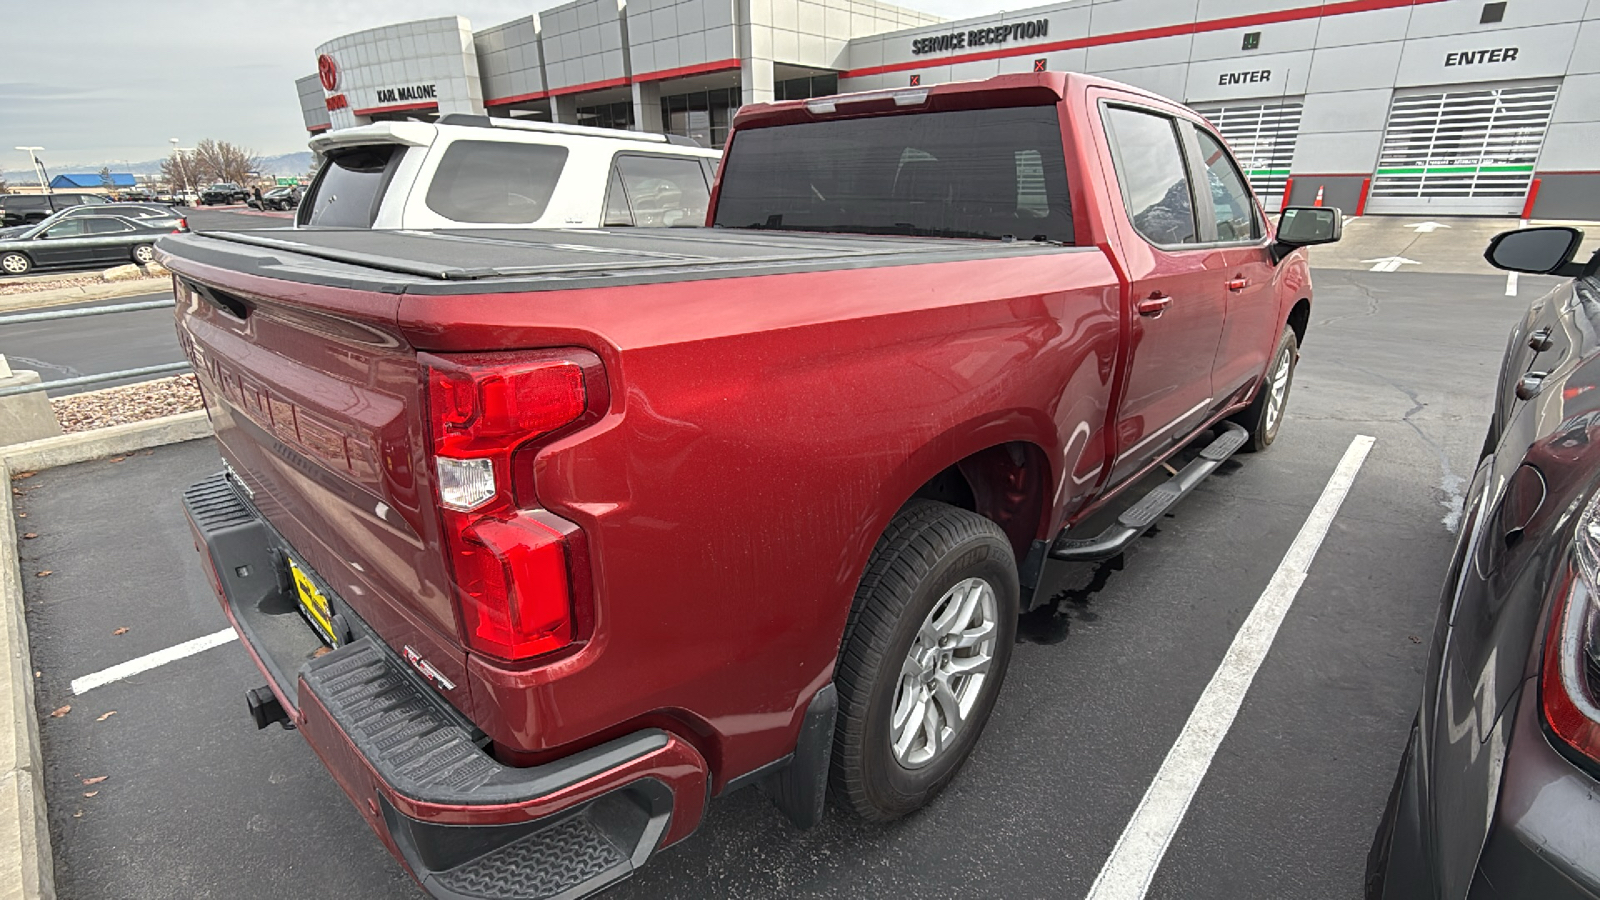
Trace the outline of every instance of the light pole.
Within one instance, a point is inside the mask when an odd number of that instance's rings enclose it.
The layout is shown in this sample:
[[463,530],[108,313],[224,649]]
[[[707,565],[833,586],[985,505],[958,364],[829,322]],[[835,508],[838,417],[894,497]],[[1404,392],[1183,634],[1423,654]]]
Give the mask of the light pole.
[[37,178],[44,193],[50,193],[50,188],[45,179],[43,168],[38,159],[36,153],[45,149],[41,146],[16,146],[16,150],[28,153]]
[[182,190],[186,192],[192,190],[191,179],[189,174],[187,161],[184,156],[185,149],[178,146],[179,138],[174,137],[169,139],[178,165],[179,175],[182,180]]

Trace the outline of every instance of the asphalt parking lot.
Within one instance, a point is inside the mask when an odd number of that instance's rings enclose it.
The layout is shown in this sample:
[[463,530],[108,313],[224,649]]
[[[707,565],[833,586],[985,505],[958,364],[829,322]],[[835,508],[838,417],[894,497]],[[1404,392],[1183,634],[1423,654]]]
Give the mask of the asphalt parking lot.
[[[172,312],[164,308],[12,326],[0,328],[0,351],[15,368],[38,371],[44,382],[184,361],[172,324]],[[189,210],[190,227],[195,231],[281,227],[289,213],[240,212],[231,208]],[[164,289],[146,294],[54,307],[63,310],[98,307],[172,298],[170,289]],[[130,382],[126,379],[50,392],[55,397],[118,386]]]
[[[1079,572],[1082,586],[1027,619],[998,708],[965,772],[929,810],[885,828],[858,826],[836,809],[812,832],[794,832],[754,789],[716,800],[698,834],[664,853],[607,897],[1081,897],[1086,894],[1198,699],[1353,438],[1376,439],[1153,881],[1150,898],[1359,898],[1367,851],[1420,693],[1420,675],[1463,487],[1477,459],[1506,333],[1532,297],[1556,281],[1524,276],[1516,286],[1475,259],[1484,244],[1473,227],[1417,233],[1400,221],[1356,222],[1346,243],[1317,254],[1316,302],[1284,429],[1270,451],[1228,464],[1119,562]],[[334,896],[352,900],[417,894],[296,734],[251,725],[241,695],[263,680],[235,642],[75,695],[72,680],[227,627],[197,562],[177,497],[182,487],[219,468],[215,451],[203,441],[47,472],[16,482],[21,544],[59,895],[73,899]],[[1372,270],[1394,254],[1416,261],[1395,271]]]

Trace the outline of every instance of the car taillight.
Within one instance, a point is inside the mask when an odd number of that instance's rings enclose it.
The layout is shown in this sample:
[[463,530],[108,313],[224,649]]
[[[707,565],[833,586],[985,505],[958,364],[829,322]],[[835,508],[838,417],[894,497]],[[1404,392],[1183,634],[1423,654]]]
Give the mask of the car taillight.
[[1540,684],[1542,710],[1547,724],[1556,737],[1591,760],[1600,761],[1600,683],[1600,589],[1600,492],[1586,506],[1575,531],[1574,554],[1577,569],[1557,607],[1546,635]]
[[518,450],[583,418],[592,406],[583,365],[564,354],[521,354],[425,355],[429,420],[443,539],[467,642],[476,651],[508,661],[522,660],[562,648],[574,639],[570,542],[563,529],[570,524],[534,507],[532,497],[517,498],[513,485],[513,462]]

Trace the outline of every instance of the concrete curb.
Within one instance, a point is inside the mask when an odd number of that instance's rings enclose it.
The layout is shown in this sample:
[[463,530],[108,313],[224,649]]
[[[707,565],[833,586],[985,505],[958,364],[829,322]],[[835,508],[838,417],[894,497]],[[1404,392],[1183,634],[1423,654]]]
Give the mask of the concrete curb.
[[0,295],[0,313],[45,308],[75,303],[163,292],[171,288],[171,277],[154,277],[136,280],[60,288],[21,294]]
[[0,703],[0,900],[52,900],[56,898],[38,722],[34,706],[33,675],[24,606],[15,514],[10,491],[12,473],[54,467],[208,436],[211,431],[203,411],[58,437],[0,448],[0,579],[0,690],[8,701]]

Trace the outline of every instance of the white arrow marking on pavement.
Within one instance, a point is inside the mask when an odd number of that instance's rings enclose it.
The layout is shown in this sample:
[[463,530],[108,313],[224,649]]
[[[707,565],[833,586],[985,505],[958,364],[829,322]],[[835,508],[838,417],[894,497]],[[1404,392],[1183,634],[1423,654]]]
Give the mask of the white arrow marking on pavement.
[[1417,223],[1406,226],[1418,233],[1431,233],[1441,228],[1448,229],[1452,227],[1450,225],[1431,221],[1421,223]]
[[1419,265],[1419,262],[1398,256],[1362,260],[1361,264],[1374,263],[1369,271],[1376,272],[1395,272],[1404,264]]

